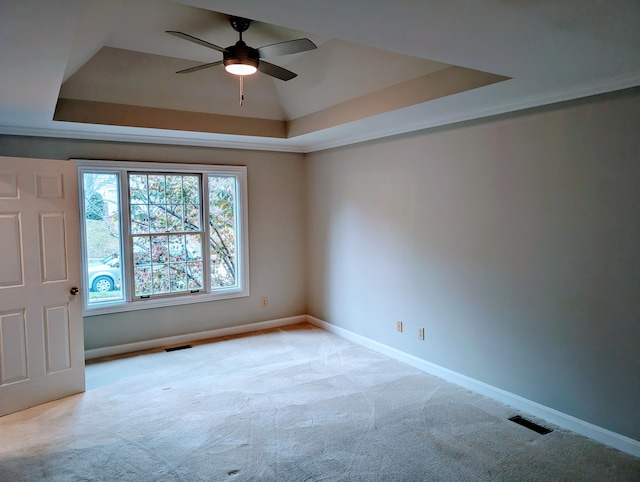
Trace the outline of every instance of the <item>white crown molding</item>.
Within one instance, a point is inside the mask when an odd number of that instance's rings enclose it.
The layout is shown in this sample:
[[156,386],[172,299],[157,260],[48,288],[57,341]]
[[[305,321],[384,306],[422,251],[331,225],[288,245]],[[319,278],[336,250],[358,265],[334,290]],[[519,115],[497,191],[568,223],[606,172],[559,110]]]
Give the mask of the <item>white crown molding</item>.
[[40,137],[118,142],[159,144],[185,146],[206,147],[229,149],[254,150],[300,153],[306,152],[306,148],[293,144],[286,144],[286,140],[280,140],[269,143],[253,138],[247,139],[239,135],[237,140],[229,140],[204,137],[195,132],[193,136],[186,135],[182,136],[175,134],[181,131],[174,131],[170,134],[155,135],[147,134],[104,132],[92,130],[76,130],[63,127],[57,128],[49,128],[0,125],[0,134],[8,135]]
[[[533,108],[639,86],[640,82],[640,71],[595,82],[575,85],[569,88],[506,100],[486,108],[458,110],[452,109],[447,114],[426,116],[416,122],[375,122],[373,127],[364,132],[355,124],[356,133],[317,142],[313,142],[314,134],[305,135],[307,142],[301,144],[300,139],[272,139],[268,141],[258,137],[206,134],[191,132],[157,130],[152,133],[144,132],[100,132],[98,127],[87,126],[83,129],[72,128],[73,124],[60,123],[55,127],[35,127],[0,125],[0,134],[10,135],[136,143],[165,144],[171,145],[302,153],[308,153],[345,146],[408,133]],[[497,88],[518,81],[513,79],[487,88]],[[338,125],[334,130],[338,136],[345,130]],[[448,97],[439,100],[446,102]],[[367,124],[367,118],[362,121]],[[323,133],[322,138],[328,137]]]
[[[632,73],[602,81],[578,85],[568,88],[520,98],[515,101],[507,101],[500,104],[495,104],[490,107],[464,111],[438,117],[433,117],[410,124],[403,124],[397,127],[392,126],[388,129],[371,131],[363,134],[334,139],[324,142],[310,144],[306,146],[306,153],[335,148],[379,139],[457,123],[548,105],[635,87],[640,85],[640,72]],[[498,85],[485,87],[491,87],[498,88]],[[515,80],[503,82],[507,84]]]
[[414,367],[418,369],[522,411],[561,427],[634,456],[640,458],[640,441],[625,436],[595,425],[559,411],[456,372],[432,363],[384,344],[311,316],[307,315],[308,322],[325,330]]

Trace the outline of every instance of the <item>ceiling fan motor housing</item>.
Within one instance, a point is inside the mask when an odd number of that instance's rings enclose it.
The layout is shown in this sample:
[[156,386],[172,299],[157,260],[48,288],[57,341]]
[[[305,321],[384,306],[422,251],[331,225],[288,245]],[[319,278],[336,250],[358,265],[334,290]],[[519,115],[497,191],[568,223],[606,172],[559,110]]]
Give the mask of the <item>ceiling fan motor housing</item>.
[[223,62],[225,66],[236,64],[251,65],[257,68],[259,61],[259,55],[258,50],[247,46],[243,41],[239,41],[233,46],[229,46],[223,53]]

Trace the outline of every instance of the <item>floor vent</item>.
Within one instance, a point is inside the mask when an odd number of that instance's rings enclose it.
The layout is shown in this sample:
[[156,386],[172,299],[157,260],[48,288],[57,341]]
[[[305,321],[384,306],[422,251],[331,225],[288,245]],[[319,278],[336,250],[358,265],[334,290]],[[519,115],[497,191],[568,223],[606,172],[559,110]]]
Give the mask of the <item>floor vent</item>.
[[536,432],[543,435],[553,432],[549,429],[535,423],[518,415],[508,419],[520,425]]
[[170,352],[180,350],[192,348],[192,346],[190,345],[184,345],[180,346],[168,348],[165,349],[166,352]]

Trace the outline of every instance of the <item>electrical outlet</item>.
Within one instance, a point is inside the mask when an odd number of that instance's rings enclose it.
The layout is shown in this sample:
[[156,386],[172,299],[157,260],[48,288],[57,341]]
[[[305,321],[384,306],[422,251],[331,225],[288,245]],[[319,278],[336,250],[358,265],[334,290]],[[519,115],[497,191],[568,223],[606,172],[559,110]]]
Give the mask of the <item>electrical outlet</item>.
[[424,328],[419,328],[418,331],[418,338],[419,340],[423,340],[425,339]]
[[266,297],[262,297],[261,300],[261,307],[263,308],[267,308],[268,306],[268,298]]
[[403,330],[403,322],[401,321],[397,321],[397,330],[398,332],[402,332]]

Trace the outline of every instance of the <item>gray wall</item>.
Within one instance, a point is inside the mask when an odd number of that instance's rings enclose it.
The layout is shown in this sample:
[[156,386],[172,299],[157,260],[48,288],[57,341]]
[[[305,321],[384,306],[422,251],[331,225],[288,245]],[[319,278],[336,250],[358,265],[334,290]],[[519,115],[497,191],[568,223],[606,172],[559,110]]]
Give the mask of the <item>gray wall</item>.
[[[304,157],[300,154],[246,151],[203,148],[18,137],[0,136],[0,155],[8,156],[59,159],[75,158],[246,165],[248,173],[250,274],[251,296],[228,300],[89,317],[85,317],[85,348],[89,349],[215,329],[304,314],[306,310],[305,276]],[[263,295],[269,298],[269,308],[261,308],[260,299]]]
[[[308,223],[308,314],[450,369],[640,441],[638,405],[640,398],[640,162],[640,91],[636,89],[501,117],[307,155]],[[418,327],[425,327],[426,341],[417,340]],[[396,320],[404,321],[405,333],[396,333]]]
[[[640,397],[640,255],[640,135],[640,90],[635,89],[568,104],[306,155],[248,151],[0,136],[0,155],[61,159],[85,158],[233,164],[248,165],[251,275],[251,296],[246,298],[85,318],[86,348],[90,349],[307,313],[411,354],[624,435],[640,440],[640,419],[636,414]],[[405,333],[395,332],[396,319],[405,321]],[[269,309],[260,309],[259,297],[269,296]],[[426,341],[417,340],[417,327],[425,327]]]

